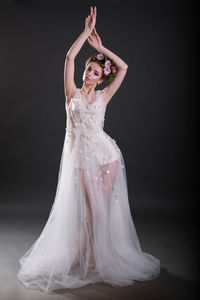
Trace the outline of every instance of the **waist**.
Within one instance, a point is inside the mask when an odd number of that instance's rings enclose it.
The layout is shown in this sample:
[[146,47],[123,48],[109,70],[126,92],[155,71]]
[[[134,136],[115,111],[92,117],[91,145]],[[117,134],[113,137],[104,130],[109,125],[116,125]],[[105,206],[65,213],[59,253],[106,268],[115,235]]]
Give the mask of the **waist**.
[[79,128],[71,127],[73,128],[66,127],[65,129],[67,134],[70,135],[82,135],[84,136],[95,135],[103,132],[103,129],[101,128],[96,128],[98,129],[94,128],[88,129]]

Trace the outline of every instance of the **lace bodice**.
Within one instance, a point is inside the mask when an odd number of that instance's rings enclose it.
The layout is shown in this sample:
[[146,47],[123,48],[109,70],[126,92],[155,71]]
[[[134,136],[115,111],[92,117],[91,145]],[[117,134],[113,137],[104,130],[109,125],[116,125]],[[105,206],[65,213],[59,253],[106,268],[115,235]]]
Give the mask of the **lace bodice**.
[[104,124],[105,108],[103,99],[101,95],[101,90],[97,90],[95,93],[95,99],[90,103],[87,102],[86,98],[81,92],[79,88],[77,88],[74,94],[69,103],[66,102],[67,120],[66,126],[66,130],[70,131],[75,134],[95,134],[98,132],[103,130]]

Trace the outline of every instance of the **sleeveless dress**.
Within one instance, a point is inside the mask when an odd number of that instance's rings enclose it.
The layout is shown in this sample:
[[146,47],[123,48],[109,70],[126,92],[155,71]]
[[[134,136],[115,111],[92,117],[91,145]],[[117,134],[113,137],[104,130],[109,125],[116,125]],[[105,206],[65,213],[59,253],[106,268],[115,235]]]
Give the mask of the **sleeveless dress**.
[[65,138],[61,157],[55,198],[47,221],[40,235],[19,261],[20,269],[17,275],[20,282],[28,288],[41,290],[46,293],[58,289],[68,288],[72,289],[99,282],[104,282],[113,286],[124,286],[131,285],[136,281],[144,281],[156,278],[160,273],[160,263],[159,259],[145,252],[142,252],[131,214],[129,205],[125,163],[121,152],[115,141],[103,129],[106,109],[100,90],[95,91],[95,101],[88,103],[78,87],[69,103],[65,103],[67,117]]

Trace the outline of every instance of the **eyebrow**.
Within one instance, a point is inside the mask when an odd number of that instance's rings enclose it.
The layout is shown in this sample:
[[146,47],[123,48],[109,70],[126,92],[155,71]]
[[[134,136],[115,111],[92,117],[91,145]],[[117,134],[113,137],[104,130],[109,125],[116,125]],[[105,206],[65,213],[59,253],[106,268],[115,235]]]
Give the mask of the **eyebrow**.
[[[99,73],[101,73],[97,70],[94,70]],[[89,67],[91,67],[90,65]]]

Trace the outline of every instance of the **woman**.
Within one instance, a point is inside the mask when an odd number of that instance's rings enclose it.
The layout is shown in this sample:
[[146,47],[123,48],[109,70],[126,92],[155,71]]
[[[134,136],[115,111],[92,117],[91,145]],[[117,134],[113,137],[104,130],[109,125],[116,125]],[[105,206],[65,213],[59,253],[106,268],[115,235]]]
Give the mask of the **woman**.
[[[100,38],[95,29],[97,10],[91,7],[91,12],[85,21],[85,28],[66,55],[64,74],[65,101],[67,117],[66,134],[61,158],[56,195],[48,220],[40,236],[20,260],[21,268],[18,274],[19,280],[28,288],[39,289],[47,293],[60,288],[77,288],[89,284],[103,281],[113,286],[123,286],[130,285],[137,280],[141,281],[153,279],[160,274],[160,261],[152,255],[142,252],[130,211],[128,196],[125,166],[122,154],[116,143],[103,129],[106,106],[120,86],[126,74],[128,65],[115,54],[103,46]],[[99,53],[88,58],[83,76],[83,84],[81,88],[77,88],[74,81],[74,60],[86,40]],[[96,86],[105,80],[109,80],[109,85],[102,90],[95,90]]]

